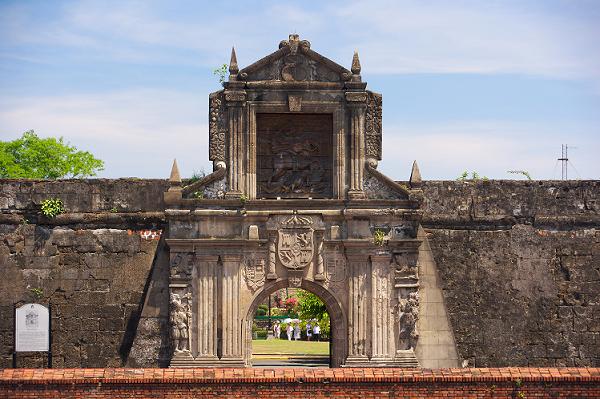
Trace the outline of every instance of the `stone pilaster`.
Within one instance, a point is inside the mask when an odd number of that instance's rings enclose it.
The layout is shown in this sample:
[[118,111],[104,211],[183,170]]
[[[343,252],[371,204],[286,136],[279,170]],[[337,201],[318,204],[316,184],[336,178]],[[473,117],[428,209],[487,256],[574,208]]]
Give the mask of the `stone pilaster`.
[[390,275],[390,255],[385,254],[383,255],[371,255],[371,262],[372,267],[371,274],[371,311],[369,312],[371,317],[371,362],[375,363],[379,362],[387,364],[392,358],[391,349],[393,345],[393,325],[391,311],[391,281],[393,281]]
[[196,284],[197,300],[196,306],[197,312],[197,355],[194,361],[199,362],[205,361],[213,363],[217,360],[217,343],[216,339],[217,333],[217,277],[216,277],[218,261],[218,256],[214,255],[197,255],[197,280]]
[[269,238],[268,247],[268,253],[267,272],[266,279],[272,280],[277,278],[276,269],[276,243],[277,231],[270,231],[268,234]]
[[321,231],[315,233],[317,243],[317,247],[315,267],[315,272],[314,279],[317,281],[321,281],[325,280],[324,269],[323,246],[324,233]]
[[228,110],[229,134],[228,147],[229,159],[228,178],[228,191],[225,197],[238,198],[244,193],[245,187],[244,175],[245,167],[244,162],[246,158],[245,156],[244,129],[244,117],[245,111],[244,106],[246,97],[246,93],[243,91],[225,90],[225,97]]
[[225,364],[235,366],[243,366],[244,364],[242,349],[242,340],[240,306],[240,275],[239,271],[243,257],[240,250],[240,255],[236,254],[222,255],[222,295],[221,299],[222,327],[222,351],[221,364]]
[[348,316],[349,321],[348,324],[348,357],[346,361],[346,365],[360,364],[368,362],[368,321],[370,310],[368,306],[367,278],[369,267],[367,254],[348,254],[349,273]]
[[350,184],[348,194],[349,199],[360,199],[365,198],[363,187],[363,179],[365,160],[364,138],[365,134],[366,92],[347,92],[346,95],[350,117]]

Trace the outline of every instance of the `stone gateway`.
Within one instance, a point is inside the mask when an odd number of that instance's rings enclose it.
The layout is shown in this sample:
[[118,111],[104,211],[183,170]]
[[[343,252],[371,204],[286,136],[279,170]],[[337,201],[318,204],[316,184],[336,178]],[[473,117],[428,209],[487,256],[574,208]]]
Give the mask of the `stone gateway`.
[[[412,179],[410,187],[399,185],[376,170],[381,155],[381,95],[366,90],[366,83],[361,80],[359,56],[355,52],[350,71],[312,50],[309,42],[293,35],[281,42],[277,51],[241,70],[232,49],[229,78],[221,91],[210,94],[210,158],[214,164],[214,172],[197,183],[183,187],[175,163],[168,190],[164,196],[168,226],[167,242],[171,260],[170,286],[173,357],[170,366],[250,366],[251,327],[256,307],[270,294],[283,287],[301,287],[323,298],[332,321],[331,366],[419,366],[414,350],[418,335],[416,325],[419,315],[417,256],[421,240],[417,238],[422,199],[419,179]],[[225,188],[220,198],[213,195],[215,185]]]

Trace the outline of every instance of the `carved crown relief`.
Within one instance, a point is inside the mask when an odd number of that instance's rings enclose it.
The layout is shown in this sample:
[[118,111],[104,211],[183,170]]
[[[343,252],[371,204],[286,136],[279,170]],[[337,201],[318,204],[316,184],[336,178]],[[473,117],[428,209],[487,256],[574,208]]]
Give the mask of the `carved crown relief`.
[[353,74],[343,67],[311,50],[309,41],[300,40],[298,35],[289,35],[289,40],[280,41],[279,50],[241,70],[238,76],[240,80],[253,81],[272,81],[295,82],[311,81],[332,82],[348,81]]

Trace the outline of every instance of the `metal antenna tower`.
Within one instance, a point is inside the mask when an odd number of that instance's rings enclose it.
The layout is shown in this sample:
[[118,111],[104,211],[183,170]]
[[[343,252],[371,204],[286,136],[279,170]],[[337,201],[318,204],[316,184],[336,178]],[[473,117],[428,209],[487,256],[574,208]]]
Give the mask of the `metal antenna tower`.
[[[561,179],[564,180],[568,180],[568,166],[569,162],[568,153],[568,144],[562,144],[561,147],[561,158],[558,158],[558,161],[561,161]],[[576,147],[571,147],[574,148]]]
[[563,180],[567,180],[568,178],[568,145],[566,144],[562,144],[561,147],[561,158],[558,158],[558,161],[561,161],[561,179]]

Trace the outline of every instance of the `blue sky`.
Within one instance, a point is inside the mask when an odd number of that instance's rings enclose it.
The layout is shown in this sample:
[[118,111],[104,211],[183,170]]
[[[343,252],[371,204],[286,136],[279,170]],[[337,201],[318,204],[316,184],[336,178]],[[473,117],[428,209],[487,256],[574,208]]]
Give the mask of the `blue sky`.
[[599,179],[600,169],[600,1],[571,0],[509,1],[375,1],[303,2],[252,1],[248,2],[150,1],[0,1],[0,140],[9,140],[32,128],[41,136],[61,136],[81,149],[90,150],[107,163],[100,177],[168,177],[172,159],[176,157],[183,175],[212,168],[207,159],[207,94],[220,88],[212,69],[229,61],[230,46],[235,45],[240,66],[244,66],[277,49],[278,43],[294,31],[311,42],[313,49],[349,68],[354,49],[360,52],[363,78],[370,89],[383,94],[384,159],[379,169],[395,179],[408,179],[413,158],[418,161],[424,179],[455,179],[464,169],[497,179],[516,178],[506,170],[526,170],[536,179],[561,178],[557,159],[563,142],[572,146],[570,175],[575,178]]

